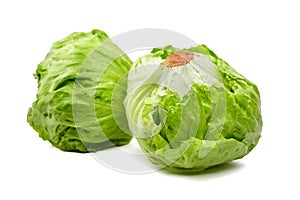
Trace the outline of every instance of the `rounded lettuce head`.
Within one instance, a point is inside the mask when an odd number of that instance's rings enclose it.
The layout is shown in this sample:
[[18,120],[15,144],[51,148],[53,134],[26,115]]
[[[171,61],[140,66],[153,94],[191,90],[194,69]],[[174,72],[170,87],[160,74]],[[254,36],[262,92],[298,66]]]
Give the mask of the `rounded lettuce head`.
[[123,105],[123,100],[126,93],[126,84],[120,84],[126,81],[126,77],[132,63],[130,59],[114,44],[110,41],[107,35],[98,29],[87,33],[79,32],[74,33],[59,41],[55,42],[44,60],[38,66],[35,75],[38,82],[38,90],[35,101],[29,110],[27,120],[32,127],[38,132],[40,137],[51,142],[56,147],[62,150],[69,151],[85,152],[101,150],[113,146],[119,146],[129,143],[132,137],[126,133],[127,122]]
[[257,87],[243,76],[237,72],[204,45],[200,45],[189,49],[178,49],[171,46],[153,49],[151,54],[141,57],[135,62],[129,73],[127,95],[124,102],[130,130],[137,139],[141,147],[151,162],[173,171],[195,172],[200,171],[215,165],[241,158],[247,154],[257,145],[262,128],[262,120],[260,106],[260,96]]

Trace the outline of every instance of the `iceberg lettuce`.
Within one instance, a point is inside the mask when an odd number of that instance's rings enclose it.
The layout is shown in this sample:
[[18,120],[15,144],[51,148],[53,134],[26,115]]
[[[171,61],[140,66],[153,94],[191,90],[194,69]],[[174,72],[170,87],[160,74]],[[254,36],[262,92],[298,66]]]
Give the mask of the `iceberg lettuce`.
[[38,132],[40,137],[51,142],[56,147],[64,151],[91,152],[114,146],[124,145],[130,142],[132,136],[127,133],[127,121],[123,104],[123,100],[126,93],[126,84],[120,84],[126,81],[127,73],[131,66],[132,62],[116,45],[112,43],[107,35],[98,29],[87,33],[79,32],[74,33],[59,41],[55,42],[44,60],[38,66],[35,75],[38,82],[38,90],[36,98],[28,112],[27,120],[32,127]]
[[219,164],[241,158],[249,153],[257,144],[261,135],[262,125],[260,102],[260,95],[256,85],[251,82],[239,73],[230,67],[228,63],[221,59],[203,44],[189,49],[180,49],[170,46],[162,48],[154,48],[150,54],[140,57],[134,64],[128,75],[128,82],[127,95],[124,102],[130,131],[137,139],[140,146],[151,162],[172,171],[181,172],[197,172]]

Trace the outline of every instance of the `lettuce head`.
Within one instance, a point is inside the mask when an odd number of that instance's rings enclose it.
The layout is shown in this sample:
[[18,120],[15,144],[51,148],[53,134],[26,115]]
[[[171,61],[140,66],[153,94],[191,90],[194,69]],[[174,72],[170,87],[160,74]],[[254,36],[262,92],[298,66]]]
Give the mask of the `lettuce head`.
[[129,143],[132,137],[131,135],[127,134],[127,122],[123,102],[126,91],[126,77],[132,63],[130,59],[113,43],[105,33],[99,30],[95,30],[86,33],[80,32],[76,32],[59,41],[55,42],[44,60],[38,66],[35,74],[38,84],[38,88],[36,99],[29,110],[27,118],[28,123],[38,132],[40,137],[50,142],[56,147],[64,151],[91,152],[114,146],[119,146]]
[[150,54],[140,57],[134,64],[128,75],[128,82],[127,95],[124,101],[130,131],[137,139],[140,146],[152,163],[172,171],[183,172],[197,172],[219,164],[241,158],[249,153],[257,144],[261,135],[262,123],[259,92],[256,86],[242,75],[230,67],[228,63],[221,59],[203,44],[189,49],[180,49],[170,46],[162,48],[154,48]]

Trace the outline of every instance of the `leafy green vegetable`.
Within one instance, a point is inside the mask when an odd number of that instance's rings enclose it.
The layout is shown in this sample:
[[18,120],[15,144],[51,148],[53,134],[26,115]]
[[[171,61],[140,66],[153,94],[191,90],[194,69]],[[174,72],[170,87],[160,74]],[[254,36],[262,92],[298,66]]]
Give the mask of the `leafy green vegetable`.
[[29,110],[27,120],[32,127],[38,132],[40,137],[51,142],[55,146],[60,149],[67,151],[88,152],[100,150],[113,146],[119,146],[129,143],[132,137],[127,133],[128,127],[124,107],[122,103],[126,93],[126,82],[127,75],[132,63],[130,59],[114,44],[110,40],[104,32],[96,30],[86,33],[74,33],[63,39],[54,43],[50,51],[44,60],[38,66],[35,75],[38,82],[38,90],[35,101]]
[[150,54],[139,58],[134,64],[128,75],[128,84],[127,95],[124,102],[130,130],[137,139],[141,147],[151,161],[172,171],[185,172],[192,172],[201,171],[215,165],[241,158],[246,155],[257,145],[262,128],[262,122],[260,106],[260,95],[256,86],[232,68],[203,44],[192,48],[182,50],[169,46],[162,48],[154,48]]

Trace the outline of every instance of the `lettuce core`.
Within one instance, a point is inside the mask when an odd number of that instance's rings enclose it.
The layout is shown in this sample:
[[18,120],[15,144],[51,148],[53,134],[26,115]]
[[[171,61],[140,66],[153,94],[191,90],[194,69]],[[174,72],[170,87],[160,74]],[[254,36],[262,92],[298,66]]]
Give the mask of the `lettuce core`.
[[168,56],[161,64],[163,66],[169,67],[173,67],[185,65],[189,63],[194,57],[194,54],[192,52],[182,51],[178,51]]

